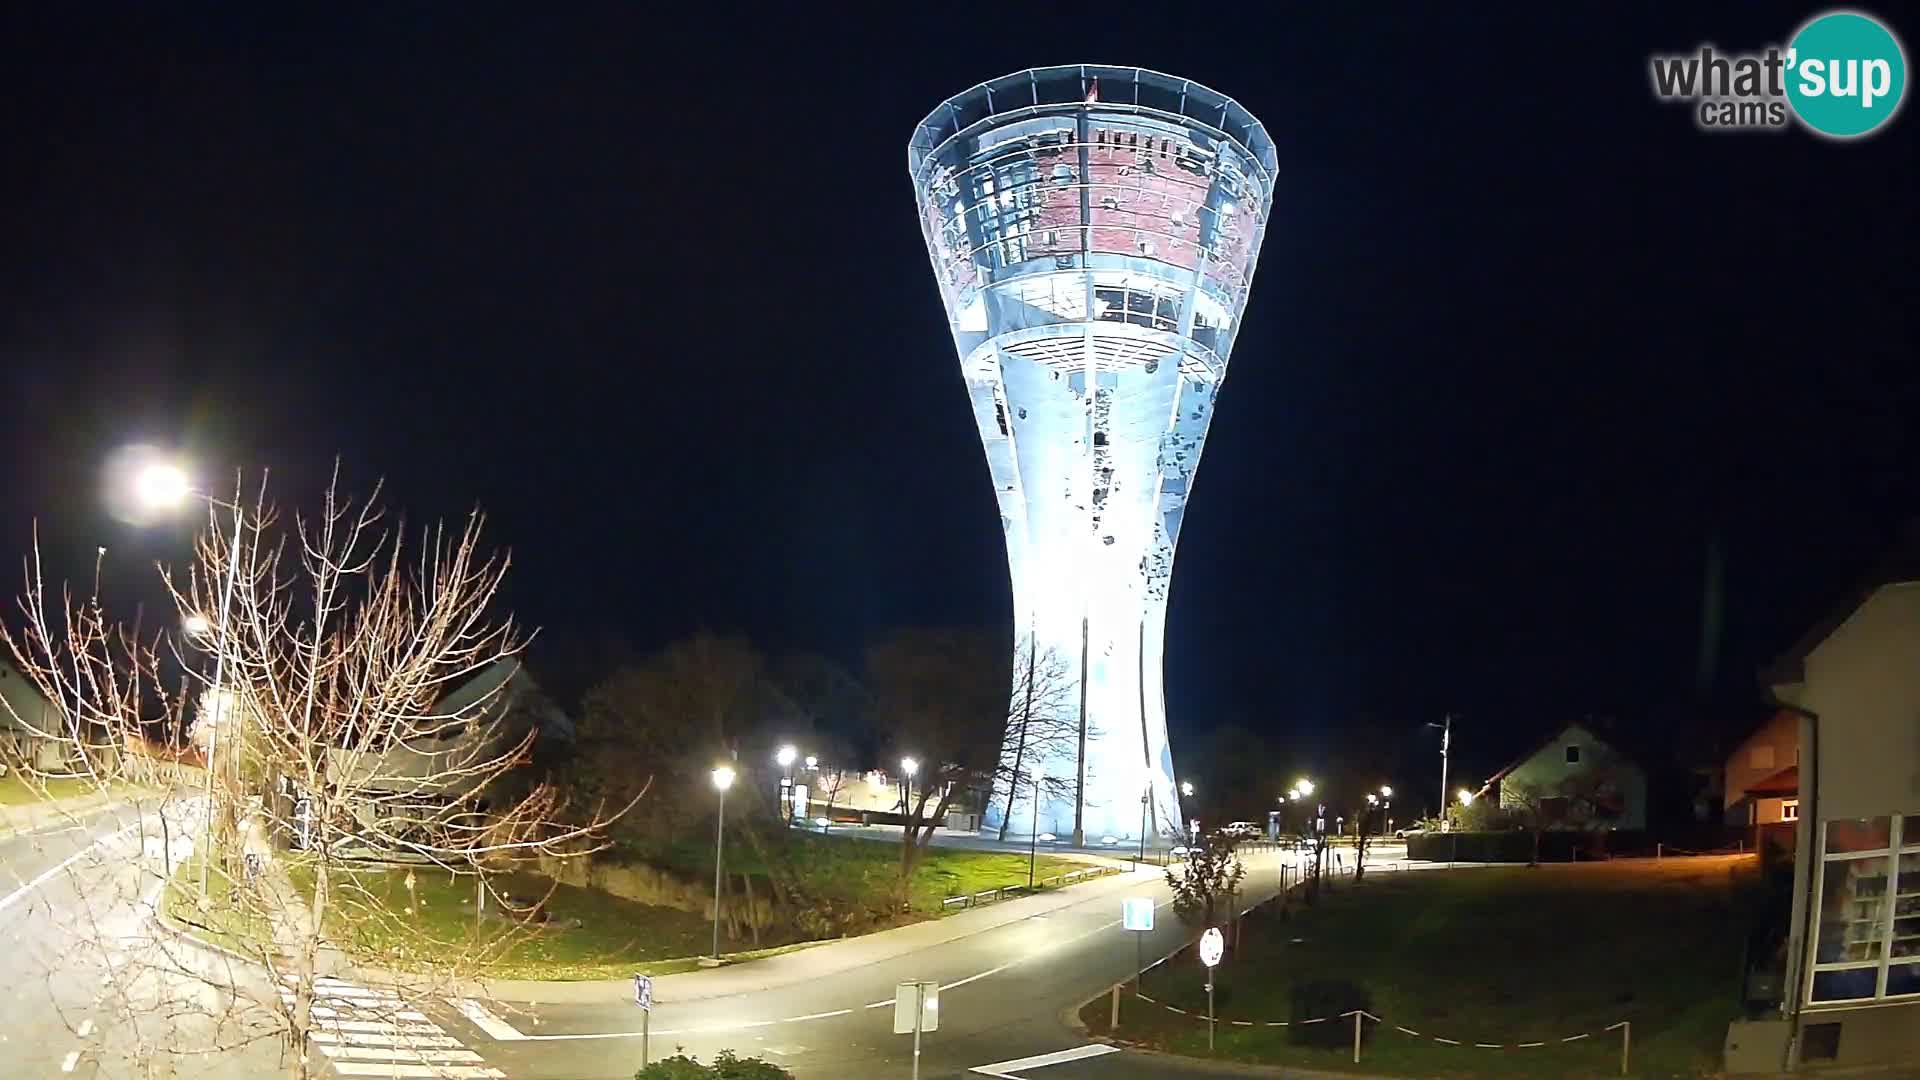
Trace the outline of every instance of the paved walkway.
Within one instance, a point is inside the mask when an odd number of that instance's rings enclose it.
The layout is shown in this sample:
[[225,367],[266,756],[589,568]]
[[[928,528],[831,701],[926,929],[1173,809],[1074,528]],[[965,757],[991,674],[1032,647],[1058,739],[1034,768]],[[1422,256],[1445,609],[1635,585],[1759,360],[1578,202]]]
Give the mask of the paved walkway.
[[123,791],[95,792],[71,797],[16,805],[0,805],[0,838],[37,832],[48,828],[86,821],[106,811],[147,793],[130,789]]

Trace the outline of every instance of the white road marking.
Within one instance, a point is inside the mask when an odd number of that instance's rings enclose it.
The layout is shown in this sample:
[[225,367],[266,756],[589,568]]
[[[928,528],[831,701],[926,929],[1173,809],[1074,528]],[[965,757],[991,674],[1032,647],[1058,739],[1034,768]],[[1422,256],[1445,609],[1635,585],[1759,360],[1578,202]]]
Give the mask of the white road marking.
[[1119,1051],[1119,1047],[1103,1044],[1091,1044],[1066,1050],[980,1066],[972,1068],[970,1072],[1011,1080],[1020,1080],[1010,1075],[1016,1071],[1031,1070],[1111,1054]]
[[413,1048],[456,1048],[461,1045],[458,1041],[445,1035],[408,1035],[373,1033],[335,1033],[322,1030],[313,1030],[308,1035],[313,1041],[323,1043],[349,1043],[355,1045]]
[[503,1080],[505,1074],[494,1068],[479,1066],[451,1065],[444,1066],[409,1064],[347,1062],[336,1060],[329,1063],[336,1072],[344,1076],[358,1076],[428,1080]]
[[73,1071],[81,1054],[77,1049],[69,1052],[62,1060],[61,1069],[62,1072],[69,1073]]
[[92,852],[126,835],[138,826],[136,822],[97,840],[24,884],[0,900],[0,911],[4,911],[32,891]]
[[85,1038],[89,1036],[93,1029],[94,1025],[93,1019],[89,1018],[82,1021],[78,1027],[76,1035],[80,1038]]
[[473,999],[447,999],[467,1019],[491,1038],[500,1041],[512,1041],[524,1039],[523,1033]]
[[479,1053],[464,1049],[444,1050],[415,1050],[357,1046],[319,1045],[319,1049],[330,1058],[352,1058],[415,1063],[460,1064],[485,1064]]

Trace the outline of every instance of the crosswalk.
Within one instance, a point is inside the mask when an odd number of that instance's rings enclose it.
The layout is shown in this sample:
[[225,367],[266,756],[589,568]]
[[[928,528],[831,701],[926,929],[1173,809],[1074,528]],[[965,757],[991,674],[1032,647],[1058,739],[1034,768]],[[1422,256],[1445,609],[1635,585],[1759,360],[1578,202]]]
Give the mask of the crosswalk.
[[[311,1040],[340,1077],[374,1077],[398,1080],[503,1080],[505,1074],[487,1065],[481,1055],[464,1046],[430,1018],[389,990],[376,989],[333,978],[315,979]],[[283,1001],[293,1004],[290,975],[279,989]]]

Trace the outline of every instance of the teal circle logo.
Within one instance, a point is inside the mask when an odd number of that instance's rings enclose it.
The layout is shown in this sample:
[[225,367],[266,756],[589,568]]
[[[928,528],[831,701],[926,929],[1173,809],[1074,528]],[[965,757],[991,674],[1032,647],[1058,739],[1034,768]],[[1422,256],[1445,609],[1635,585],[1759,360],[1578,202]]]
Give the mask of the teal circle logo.
[[1902,47],[1890,30],[1875,18],[1849,11],[1836,11],[1818,16],[1802,26],[1789,45],[1786,95],[1797,117],[1814,132],[1834,138],[1851,138],[1869,134],[1892,118],[1904,100],[1905,62]]

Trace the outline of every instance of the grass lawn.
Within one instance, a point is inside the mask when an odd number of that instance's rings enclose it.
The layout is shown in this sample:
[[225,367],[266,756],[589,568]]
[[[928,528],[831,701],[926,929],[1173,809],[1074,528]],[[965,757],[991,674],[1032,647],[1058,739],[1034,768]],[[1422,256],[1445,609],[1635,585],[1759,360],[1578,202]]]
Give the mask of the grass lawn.
[[[583,980],[625,977],[637,971],[657,975],[693,969],[711,947],[712,923],[701,914],[624,899],[596,890],[552,883],[530,874],[503,875],[494,886],[525,905],[554,890],[547,903],[548,921],[538,925],[513,926],[499,918],[476,920],[474,879],[424,867],[413,870],[411,891],[406,869],[362,868],[349,873],[354,891],[330,903],[324,927],[328,940],[370,962],[396,969],[421,966],[423,955],[485,955],[484,974],[501,979]],[[812,889],[827,897],[870,900],[896,880],[899,845],[855,838],[796,834],[794,855]],[[941,915],[944,898],[1026,883],[1029,869],[1026,855],[932,847],[911,879],[908,920]],[[243,952],[257,951],[265,922],[236,914],[228,898],[229,882],[213,874],[213,902],[205,915],[196,908],[198,863],[192,860],[181,867],[167,893],[168,912],[203,938]],[[721,939],[729,959],[748,959],[815,945],[770,931],[763,932],[758,949],[751,940]],[[294,856],[284,864],[300,896],[311,897],[312,871]],[[1036,865],[1039,878],[1081,868],[1084,864],[1043,854]],[[745,851],[738,862],[729,851],[728,870],[753,872]],[[398,921],[367,916],[368,904],[399,914]],[[902,916],[877,921],[876,926],[898,924]]]
[[[1503,1075],[1618,1076],[1621,1032],[1602,1029],[1624,1019],[1632,1023],[1632,1070],[1639,1076],[1693,1076],[1717,1072],[1727,1024],[1736,1014],[1742,947],[1758,882],[1753,859],[1728,857],[1373,874],[1359,887],[1336,891],[1312,911],[1296,906],[1289,921],[1267,908],[1245,924],[1244,942],[1218,968],[1216,1009],[1222,1020],[1297,1021],[1361,1006],[1387,1023],[1368,1023],[1360,1066],[1352,1065],[1351,1021],[1288,1027],[1218,1025],[1216,1057],[1305,1067],[1434,1076]],[[1207,1056],[1203,970],[1189,951],[1146,977],[1145,994],[1193,1014],[1187,1017],[1123,997],[1119,1037],[1197,1056]],[[1104,997],[1082,1012],[1092,1030],[1105,1033],[1109,1006]],[[1461,1042],[1455,1047],[1400,1033],[1396,1025]],[[1593,1037],[1568,1044],[1559,1040],[1584,1032]]]
[[[349,877],[356,889],[345,904],[330,906],[325,929],[329,941],[371,961],[397,970],[419,965],[422,952],[445,956],[458,949],[486,955],[484,974],[499,979],[576,980],[622,978],[637,972],[657,975],[692,969],[711,946],[711,922],[697,914],[633,902],[595,890],[559,885],[546,904],[550,919],[540,926],[511,926],[501,918],[474,919],[474,880],[430,868],[415,869],[410,891],[405,869],[370,868],[353,871]],[[545,895],[550,883],[536,876],[508,874],[495,878],[494,887],[526,905]],[[723,947],[733,959],[767,955],[804,945],[785,943],[755,951],[723,937]],[[366,904],[377,904],[404,917],[405,926],[355,916]],[[311,896],[311,869],[289,862],[288,873],[303,896]]]
[[[31,784],[13,772],[0,777],[0,805],[26,805],[42,801],[43,795],[36,785]],[[86,777],[59,777],[45,779],[37,783],[45,787],[45,797],[57,799],[93,793],[97,788],[96,782]]]
[[[810,888],[829,897],[872,895],[897,880],[901,847],[899,843],[855,837],[797,833],[793,836],[795,865]],[[1029,878],[1029,860],[1026,854],[930,846],[918,863],[908,888],[908,908],[914,914],[936,916],[942,913],[944,899],[1015,885],[1025,887]],[[1035,881],[1086,867],[1085,863],[1042,853],[1037,858]]]
[[160,907],[163,913],[194,936],[250,957],[262,956],[270,934],[267,921],[257,911],[241,910],[246,906],[236,902],[233,880],[216,870],[208,874],[208,903],[203,910],[199,904],[199,881],[202,852],[196,851],[177,867],[164,892]]

